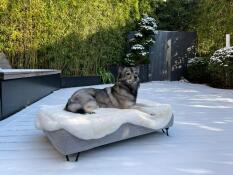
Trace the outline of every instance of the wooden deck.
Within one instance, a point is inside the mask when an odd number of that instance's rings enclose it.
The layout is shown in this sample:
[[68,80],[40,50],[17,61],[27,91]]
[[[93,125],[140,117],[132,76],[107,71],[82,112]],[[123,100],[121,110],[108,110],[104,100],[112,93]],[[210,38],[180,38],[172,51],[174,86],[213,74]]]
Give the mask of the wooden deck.
[[[34,125],[34,119],[39,108],[43,105],[64,104],[68,98],[77,88],[61,89],[35,103],[5,120],[0,122],[0,175],[11,175],[15,174],[19,175],[56,174],[96,174],[94,175],[131,174],[154,174],[183,175],[193,174],[230,175],[233,171],[233,90],[224,90],[211,88],[203,85],[199,85],[177,82],[151,82],[142,84],[139,94],[140,98],[144,98],[163,103],[170,103],[173,107],[175,118],[175,123],[173,127],[170,131],[170,138],[161,133],[152,134],[95,149],[80,154],[79,162],[66,162],[64,157],[55,150],[41,131],[37,130]],[[94,87],[105,87],[103,85]]]

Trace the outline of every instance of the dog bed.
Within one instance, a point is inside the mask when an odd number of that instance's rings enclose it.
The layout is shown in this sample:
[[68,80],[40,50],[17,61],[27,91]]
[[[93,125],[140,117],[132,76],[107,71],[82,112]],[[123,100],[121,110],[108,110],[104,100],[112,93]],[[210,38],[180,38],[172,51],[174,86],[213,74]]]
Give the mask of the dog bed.
[[138,109],[126,109],[104,108],[96,109],[94,114],[75,114],[63,110],[64,105],[52,106],[45,106],[40,109],[36,122],[36,127],[44,131],[52,144],[61,154],[66,155],[67,160],[69,160],[68,155],[77,154],[76,159],[77,160],[80,152],[85,151],[100,146],[119,141],[150,133],[160,130],[166,129],[167,136],[168,134],[168,128],[172,126],[174,118],[172,113],[171,106],[166,104],[159,104],[151,101],[139,100],[143,106]]

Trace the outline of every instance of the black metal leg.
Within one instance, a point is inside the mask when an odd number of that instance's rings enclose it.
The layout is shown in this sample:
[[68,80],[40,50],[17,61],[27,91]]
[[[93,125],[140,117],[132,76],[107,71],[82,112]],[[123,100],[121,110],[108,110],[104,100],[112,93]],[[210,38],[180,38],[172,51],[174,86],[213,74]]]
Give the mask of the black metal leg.
[[69,161],[69,156],[67,155],[65,156],[67,161]]
[[77,162],[80,154],[79,151],[76,156],[75,162],[76,161]]
[[169,131],[168,133],[169,128],[165,128],[166,130],[166,135],[169,136]]
[[165,133],[163,128],[162,131],[164,133]]

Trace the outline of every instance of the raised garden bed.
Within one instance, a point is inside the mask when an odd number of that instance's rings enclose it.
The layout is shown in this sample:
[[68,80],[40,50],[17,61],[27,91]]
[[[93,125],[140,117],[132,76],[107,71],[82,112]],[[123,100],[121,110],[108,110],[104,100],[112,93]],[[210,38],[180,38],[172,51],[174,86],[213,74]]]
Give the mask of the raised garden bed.
[[45,96],[60,88],[60,71],[55,70],[33,69],[1,69],[0,72],[0,121],[31,104]]
[[61,80],[61,87],[64,88],[73,87],[82,86],[86,86],[102,84],[100,76],[79,76],[75,77],[62,77]]

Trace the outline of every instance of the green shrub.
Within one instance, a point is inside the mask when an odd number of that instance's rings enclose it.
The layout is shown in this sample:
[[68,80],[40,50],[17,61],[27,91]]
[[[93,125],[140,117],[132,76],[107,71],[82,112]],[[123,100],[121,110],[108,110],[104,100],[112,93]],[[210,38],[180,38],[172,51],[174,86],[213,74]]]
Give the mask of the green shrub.
[[115,78],[113,74],[109,71],[108,71],[104,68],[100,68],[98,71],[99,76],[100,76],[103,83],[105,84],[110,83],[114,83],[115,82]]
[[205,57],[197,57],[190,59],[188,62],[188,67],[186,72],[185,77],[186,78],[190,81],[196,83],[208,83],[209,81],[209,74],[208,69],[209,59]]
[[216,51],[210,59],[210,62],[208,67],[210,75],[211,80],[211,84],[216,87],[233,88],[233,47],[229,48],[223,48]]
[[[142,8],[148,5],[150,1],[140,0],[118,0],[120,1],[110,0],[106,1],[100,0],[59,0],[55,1],[47,0],[28,1],[24,0],[1,0],[0,5],[0,50],[6,53],[11,64],[15,68],[48,68],[61,69],[64,75],[92,75],[97,73],[97,69],[104,67],[109,64],[117,63],[121,61],[124,55],[126,41],[125,41],[127,33],[135,27],[135,20],[139,20]],[[152,9],[147,9],[146,13]]]
[[229,48],[223,48],[218,50],[214,52],[213,56],[210,58],[200,57],[194,58],[189,60],[188,67],[185,76],[189,81],[197,83],[205,83],[210,85],[214,87],[225,88],[233,88],[233,47]]

